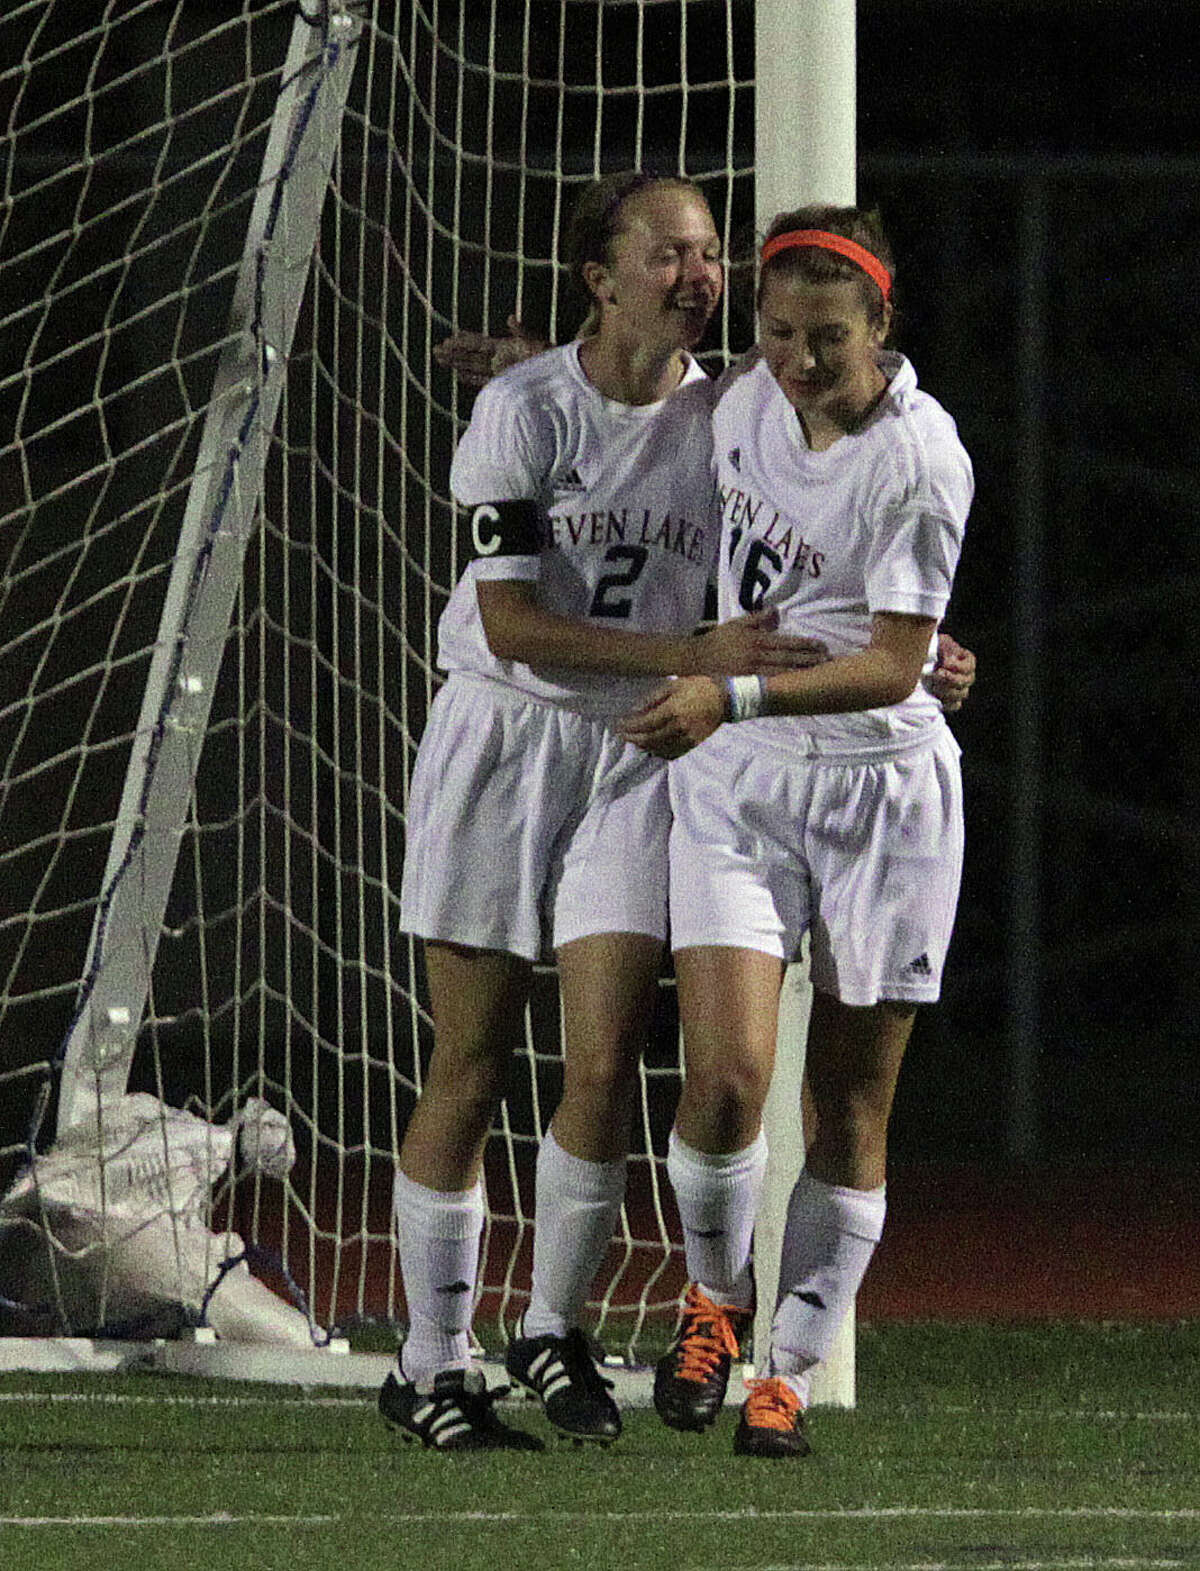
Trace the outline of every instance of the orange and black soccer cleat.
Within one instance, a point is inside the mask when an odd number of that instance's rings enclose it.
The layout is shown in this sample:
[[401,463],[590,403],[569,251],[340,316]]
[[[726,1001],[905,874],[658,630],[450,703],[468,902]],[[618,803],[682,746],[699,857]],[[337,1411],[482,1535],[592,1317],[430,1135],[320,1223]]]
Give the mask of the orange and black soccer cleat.
[[740,1343],[750,1325],[751,1311],[713,1303],[693,1282],[685,1298],[680,1329],[674,1342],[655,1368],[654,1405],[661,1419],[672,1429],[700,1432],[715,1421],[726,1393],[732,1361],[739,1356]]
[[804,1410],[798,1396],[783,1379],[765,1378],[750,1382],[750,1393],[744,1405],[734,1440],[734,1453],[738,1455],[768,1457],[802,1457],[812,1451],[805,1431]]

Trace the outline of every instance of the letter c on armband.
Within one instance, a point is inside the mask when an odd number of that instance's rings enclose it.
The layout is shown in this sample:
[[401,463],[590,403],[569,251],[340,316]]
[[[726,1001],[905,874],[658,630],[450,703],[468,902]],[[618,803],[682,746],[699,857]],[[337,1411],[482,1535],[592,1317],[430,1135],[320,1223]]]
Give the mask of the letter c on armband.
[[509,500],[475,506],[471,515],[472,541],[475,553],[480,556],[505,555],[537,555],[542,547],[541,517],[537,504],[529,500]]
[[472,514],[472,533],[474,549],[478,555],[490,555],[499,552],[501,537],[498,529],[485,538],[482,527],[488,524],[497,525],[499,521],[499,514],[496,508],[488,504],[484,504],[475,508]]

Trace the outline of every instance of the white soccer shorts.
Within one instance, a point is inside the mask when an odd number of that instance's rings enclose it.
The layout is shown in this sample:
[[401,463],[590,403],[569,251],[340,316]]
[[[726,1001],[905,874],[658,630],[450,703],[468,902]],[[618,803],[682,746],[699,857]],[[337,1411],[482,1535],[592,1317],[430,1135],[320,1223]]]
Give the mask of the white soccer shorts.
[[531,699],[518,690],[483,678],[455,674],[436,697],[418,753],[410,793],[400,926],[419,936],[512,953],[533,960],[579,937],[629,931],[666,940],[669,806],[665,765],[623,742],[604,721]]
[[957,902],[963,851],[962,797],[958,745],[944,727],[929,744],[878,761],[793,759],[774,747],[749,750],[731,724],[670,766],[674,820],[670,843],[672,948],[713,945],[754,949],[791,961],[809,930],[813,985],[852,1006],[868,1006],[883,999],[918,1002],[937,1000]]

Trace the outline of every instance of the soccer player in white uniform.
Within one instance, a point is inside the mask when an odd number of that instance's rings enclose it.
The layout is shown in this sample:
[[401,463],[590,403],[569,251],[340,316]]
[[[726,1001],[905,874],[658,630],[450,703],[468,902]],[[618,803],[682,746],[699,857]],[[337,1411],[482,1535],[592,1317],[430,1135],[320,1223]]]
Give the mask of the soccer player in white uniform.
[[681,1336],[656,1373],[656,1406],[669,1424],[696,1429],[713,1420],[725,1393],[729,1346],[751,1301],[750,1241],[765,1153],[760,1116],[773,1064],[782,969],[809,933],[814,996],[805,1063],[816,1125],[788,1210],[767,1377],[753,1384],[734,1441],[739,1454],[794,1457],[809,1451],[803,1420],[810,1370],[827,1356],[884,1227],[886,1132],[898,1072],[918,1004],[937,999],[959,888],[963,840],[958,748],[921,676],[934,662],[936,629],[948,602],[973,490],[972,468],[949,415],[918,387],[911,364],[883,348],[891,318],[891,256],[876,216],[853,209],[814,208],[777,218],[763,248],[758,302],[760,355],[725,390],[713,422],[723,520],[719,597],[722,616],[765,606],[779,610],[781,627],[822,640],[832,658],[812,669],[763,678],[682,678],[625,725],[624,734],[672,763],[671,924],[686,1050],[686,1080],[672,1137],[671,1166],[694,1285]]
[[448,671],[419,748],[409,804],[401,922],[423,941],[436,1040],[425,1083],[404,1138],[395,1186],[395,1213],[410,1330],[379,1399],[383,1416],[406,1436],[443,1449],[535,1445],[535,1436],[499,1423],[470,1352],[469,1332],[483,1218],[481,1159],[513,1047],[520,1033],[533,962],[552,948],[560,974],[566,1047],[563,1098],[538,1154],[533,1297],[507,1359],[509,1374],[540,1397],[550,1422],[575,1438],[609,1441],[620,1431],[619,1414],[592,1360],[578,1320],[622,1203],[635,1074],[666,937],[668,803],[665,766],[619,738],[613,722],[673,672],[749,673],[788,668],[809,656],[805,641],[772,633],[773,613],[756,613],[695,637],[720,532],[711,469],[712,384],[691,356],[720,297],[719,243],[706,201],[688,180],[609,176],[584,194],[567,237],[568,263],[592,304],[592,332],[513,368],[483,389],[451,466],[451,490],[471,512],[474,555],[439,623],[439,664]]

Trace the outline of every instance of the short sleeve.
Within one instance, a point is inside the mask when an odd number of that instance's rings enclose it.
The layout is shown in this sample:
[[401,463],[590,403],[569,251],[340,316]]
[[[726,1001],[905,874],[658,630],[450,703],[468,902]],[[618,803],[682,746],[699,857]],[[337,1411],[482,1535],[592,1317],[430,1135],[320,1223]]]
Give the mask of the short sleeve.
[[904,613],[940,620],[945,613],[961,551],[973,490],[972,468],[965,452],[956,440],[931,454],[927,450],[905,455],[909,461],[886,465],[866,501],[871,518],[871,540],[866,571],[868,610]]
[[[460,440],[451,465],[450,484],[455,501],[472,509],[499,502],[526,500],[540,502],[552,461],[552,447],[527,400],[520,398],[509,380],[502,376],[487,384],[477,397],[469,425]],[[472,571],[476,579],[509,579],[536,580],[540,575],[540,554],[473,554]]]
[[469,425],[460,440],[451,465],[450,484],[454,499],[467,507],[504,500],[541,500],[553,457],[552,447],[527,400],[520,398],[511,383],[502,376],[487,384],[478,394]]

